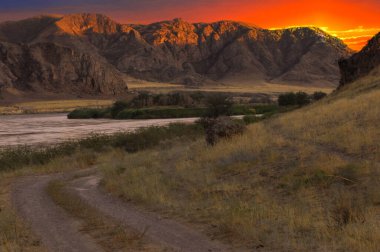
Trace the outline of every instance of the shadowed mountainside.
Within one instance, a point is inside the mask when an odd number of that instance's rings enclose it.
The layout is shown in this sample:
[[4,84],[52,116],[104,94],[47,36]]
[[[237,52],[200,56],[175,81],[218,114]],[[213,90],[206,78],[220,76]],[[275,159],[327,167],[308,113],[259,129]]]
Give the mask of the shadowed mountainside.
[[89,54],[73,49],[67,47],[63,47],[53,43],[37,43],[29,45],[0,42],[0,88],[3,86],[23,91],[34,91],[59,92],[113,95],[119,94],[126,90],[127,87],[119,72],[102,58],[94,54]]
[[359,52],[355,54],[351,57],[347,59],[341,60],[339,63],[341,71],[341,87],[356,80],[362,77],[364,77],[370,74],[375,75],[380,75],[378,70],[380,70],[380,33],[371,39],[365,47]]
[[[232,21],[222,21],[208,24],[204,23],[191,24],[179,19],[144,25],[126,25],[120,24],[101,14],[74,14],[60,17],[56,16],[42,16],[15,22],[7,22],[0,24],[1,57],[0,62],[0,82],[3,86],[27,88],[37,82],[43,89],[54,90],[83,90],[84,92],[113,94],[123,90],[126,85],[123,80],[124,75],[147,80],[198,85],[216,82],[227,82],[242,77],[253,81],[266,81],[280,83],[289,83],[326,86],[337,86],[339,78],[339,69],[336,63],[339,58],[349,56],[351,52],[343,42],[317,28],[293,28],[281,30],[267,30]],[[41,56],[36,50],[47,45],[57,53],[51,58],[45,54]],[[24,64],[30,65],[29,58],[33,59],[32,63],[38,62],[39,69],[23,69]],[[91,65],[90,70],[83,73],[82,65]],[[15,73],[13,68],[20,69],[20,73]]]

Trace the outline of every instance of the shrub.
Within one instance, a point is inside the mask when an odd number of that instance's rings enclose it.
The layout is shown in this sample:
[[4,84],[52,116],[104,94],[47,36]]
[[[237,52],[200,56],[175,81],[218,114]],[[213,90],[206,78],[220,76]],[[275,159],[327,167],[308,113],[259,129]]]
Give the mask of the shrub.
[[312,96],[312,99],[315,101],[317,101],[322,99],[327,96],[327,94],[323,92],[319,91],[318,92],[314,92]]
[[152,98],[150,94],[146,92],[140,92],[137,97],[134,98],[131,102],[131,106],[134,107],[144,107],[149,106]]
[[254,106],[254,108],[257,114],[266,114],[270,113],[271,114],[279,112],[279,106],[276,104],[270,104],[268,105],[258,105]]
[[125,109],[129,107],[129,103],[122,101],[116,101],[113,105],[111,109],[111,112],[112,118],[115,118],[117,115],[119,113]]
[[217,118],[202,118],[200,122],[205,129],[206,137],[206,142],[210,145],[215,145],[221,139],[225,138],[229,138],[235,135],[241,134],[245,131],[246,127],[241,121],[233,120],[229,117],[219,117]]
[[110,109],[104,109],[86,108],[82,108],[80,109],[76,109],[67,115],[68,119],[89,119],[106,118],[111,118]]
[[311,102],[310,97],[307,93],[303,92],[296,92],[298,93],[288,92],[290,93],[281,94],[278,99],[278,104],[281,106],[295,106],[293,105],[303,106],[308,104]]
[[281,94],[278,99],[278,102],[279,106],[287,106],[296,105],[297,101],[297,99],[295,93],[290,92],[290,93]]
[[207,104],[208,108],[206,114],[207,117],[211,117],[215,118],[221,116],[226,116],[231,114],[232,103],[227,95],[219,94],[214,94],[207,97]]
[[255,115],[247,115],[243,117],[243,121],[248,125],[248,124],[252,124],[257,122],[260,121],[260,118]]
[[193,92],[195,93],[190,94],[191,99],[195,101],[196,103],[200,104],[201,102],[204,98],[205,97],[203,93],[201,92]]
[[301,106],[303,106],[308,104],[312,101],[310,101],[310,97],[307,93],[303,92],[298,92],[294,95],[296,95],[296,105]]

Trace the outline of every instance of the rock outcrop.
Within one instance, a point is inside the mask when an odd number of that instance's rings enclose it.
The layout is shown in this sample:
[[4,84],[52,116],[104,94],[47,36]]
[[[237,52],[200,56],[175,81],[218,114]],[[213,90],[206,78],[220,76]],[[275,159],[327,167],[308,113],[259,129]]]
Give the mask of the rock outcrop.
[[30,45],[22,45],[0,42],[0,88],[14,88],[24,91],[33,91],[58,93],[62,92],[80,94],[107,95],[116,95],[125,92],[127,87],[120,73],[111,65],[100,58],[87,54],[76,51],[70,48],[59,46],[53,43],[38,43]]
[[[352,53],[343,42],[317,28],[295,28],[280,30],[267,30],[232,21],[223,21],[212,23],[197,23],[193,24],[177,19],[145,25],[126,25],[120,24],[101,14],[76,14],[59,17],[55,16],[44,16],[16,22],[7,22],[0,25],[0,41],[3,41],[3,48],[10,47],[16,56],[1,56],[5,58],[17,58],[16,70],[2,59],[0,70],[0,81],[20,87],[38,83],[45,88],[63,87],[74,90],[77,88],[87,92],[117,93],[124,89],[123,74],[146,80],[201,85],[209,81],[226,82],[238,77],[260,82],[291,83],[307,85],[322,85],[337,86],[339,81],[339,70],[337,63],[339,58],[348,56]],[[78,73],[83,65],[91,65],[85,78]],[[38,63],[31,69],[22,67],[31,59]],[[41,47],[49,47],[47,55]]]
[[365,47],[359,52],[353,55],[350,58],[341,60],[339,64],[341,72],[341,87],[356,80],[367,75],[374,70],[380,66],[380,33],[375,36],[375,37],[371,39]]

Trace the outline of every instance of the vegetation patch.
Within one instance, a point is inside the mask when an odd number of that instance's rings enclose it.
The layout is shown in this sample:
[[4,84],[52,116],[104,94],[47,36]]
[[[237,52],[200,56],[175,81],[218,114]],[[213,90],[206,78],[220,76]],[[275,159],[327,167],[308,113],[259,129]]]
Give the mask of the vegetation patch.
[[[224,115],[252,115],[256,113],[260,113],[264,114],[271,113],[275,113],[279,110],[277,105],[267,104],[254,105],[249,103],[240,103],[234,102],[232,95],[222,94],[207,94],[197,92],[188,94],[180,93],[160,94],[140,93],[131,100],[119,101],[115,102],[111,107],[103,109],[77,109],[68,114],[69,119],[111,118],[116,119],[149,119],[172,118],[185,118],[192,117],[215,116],[215,113],[221,113]],[[225,110],[229,112],[227,114]]]
[[71,155],[77,152],[85,150],[91,150],[98,153],[111,148],[122,148],[129,152],[133,152],[152,147],[163,141],[177,138],[192,139],[203,134],[203,130],[201,126],[197,124],[172,124],[166,127],[153,127],[140,129],[134,132],[122,132],[110,135],[99,135],[95,134],[85,139],[75,141],[75,140],[53,146],[38,147],[28,146],[15,147],[0,149],[0,172],[20,169],[26,166],[39,165],[43,165],[56,158]]
[[310,104],[311,102],[320,100],[327,96],[327,94],[323,92],[318,91],[310,95],[304,92],[300,92],[294,93],[295,92],[290,92],[283,94],[280,95],[278,99],[278,104],[281,106],[304,106]]

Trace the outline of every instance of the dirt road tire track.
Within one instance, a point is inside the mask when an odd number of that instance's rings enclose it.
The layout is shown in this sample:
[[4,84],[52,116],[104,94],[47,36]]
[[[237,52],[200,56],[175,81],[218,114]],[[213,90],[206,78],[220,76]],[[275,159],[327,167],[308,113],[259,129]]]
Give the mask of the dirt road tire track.
[[63,175],[48,175],[42,176],[29,177],[20,179],[14,184],[12,193],[13,203],[17,213],[29,224],[32,230],[41,240],[43,245],[48,251],[65,252],[94,252],[103,251],[99,245],[91,238],[87,235],[80,232],[80,224],[77,219],[72,218],[62,209],[54,203],[47,193],[46,188],[51,181],[63,178]]
[[[100,179],[97,175],[88,175],[88,171],[72,173],[64,175],[59,174],[51,175],[26,177],[18,179],[13,185],[12,195],[13,203],[17,213],[29,224],[32,230],[41,241],[43,246],[49,251],[60,252],[92,252],[105,251],[90,236],[80,232],[80,221],[72,217],[61,208],[54,203],[46,190],[50,182],[57,180],[62,180],[68,183],[66,189],[75,193],[90,205],[96,208],[99,212],[116,220],[122,225],[140,232],[145,232],[146,237],[153,241],[173,249],[174,251],[189,252],[206,252],[235,251],[225,245],[211,240],[206,236],[191,228],[172,220],[162,218],[155,213],[145,212],[138,209],[134,206],[124,202],[102,191],[98,186]],[[79,175],[78,178],[71,180],[75,175]]]
[[216,241],[212,241],[206,236],[184,225],[172,220],[161,218],[158,214],[142,211],[131,204],[122,201],[109,195],[101,190],[98,186],[100,179],[97,175],[92,175],[73,180],[68,185],[69,190],[72,190],[89,204],[97,209],[104,214],[117,220],[123,225],[134,229],[140,232],[144,232],[147,237],[153,241],[172,248],[176,251],[187,252],[199,252],[233,251],[232,249]]

